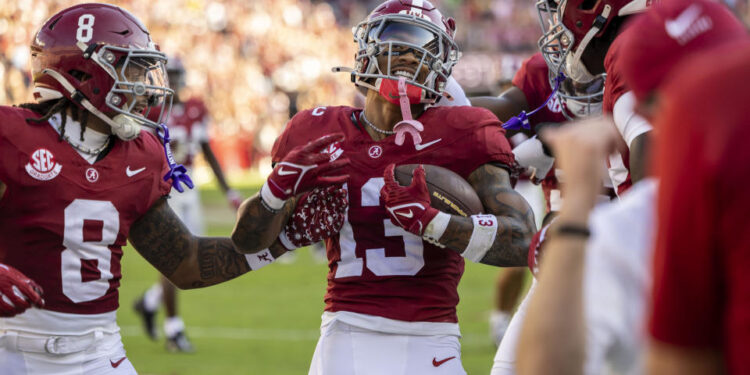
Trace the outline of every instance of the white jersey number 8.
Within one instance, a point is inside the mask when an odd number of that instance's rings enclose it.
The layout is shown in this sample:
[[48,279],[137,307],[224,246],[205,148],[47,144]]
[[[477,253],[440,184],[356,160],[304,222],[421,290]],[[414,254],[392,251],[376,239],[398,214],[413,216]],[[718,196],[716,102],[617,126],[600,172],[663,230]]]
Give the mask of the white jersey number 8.
[[[110,287],[109,280],[113,278],[110,268],[112,253],[108,246],[115,243],[120,226],[118,211],[111,202],[80,199],[75,199],[64,211],[64,234],[63,245],[65,249],[61,254],[62,293],[75,303],[91,301],[104,296]],[[83,272],[84,264],[89,264],[89,269],[95,266],[100,276],[95,279],[83,280]]]

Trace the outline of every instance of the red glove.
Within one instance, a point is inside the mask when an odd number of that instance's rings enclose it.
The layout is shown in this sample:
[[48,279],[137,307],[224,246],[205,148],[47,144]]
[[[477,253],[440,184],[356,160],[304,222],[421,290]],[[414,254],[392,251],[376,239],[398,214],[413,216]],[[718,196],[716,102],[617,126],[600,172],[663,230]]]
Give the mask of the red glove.
[[323,188],[316,188],[302,196],[298,201],[296,208],[279,237],[282,244],[289,250],[311,245],[338,233],[344,223],[348,206],[347,192],[340,184]]
[[233,189],[229,189],[226,193],[226,197],[228,202],[233,209],[238,210],[243,201],[243,198],[239,192]]
[[319,138],[303,146],[299,146],[291,150],[287,156],[280,162],[276,166],[261,190],[262,201],[272,210],[280,210],[288,198],[294,195],[308,191],[316,187],[345,183],[349,176],[341,169],[349,164],[349,159],[343,158],[330,162],[330,155],[322,153],[331,143],[344,141],[343,133],[334,133]]
[[539,267],[541,260],[543,252],[543,247],[547,238],[547,231],[554,220],[543,227],[532,237],[531,242],[529,247],[528,258],[528,266],[534,277],[537,277],[539,271]]
[[21,313],[32,306],[43,307],[45,302],[42,298],[42,288],[15,268],[4,264],[0,264],[0,317],[11,317]]
[[427,226],[440,211],[430,206],[430,198],[425,179],[425,170],[421,165],[414,170],[411,184],[407,187],[401,186],[394,178],[394,173],[395,165],[391,164],[385,168],[384,174],[385,184],[380,192],[381,197],[385,202],[385,207],[392,223],[412,233],[422,237]]

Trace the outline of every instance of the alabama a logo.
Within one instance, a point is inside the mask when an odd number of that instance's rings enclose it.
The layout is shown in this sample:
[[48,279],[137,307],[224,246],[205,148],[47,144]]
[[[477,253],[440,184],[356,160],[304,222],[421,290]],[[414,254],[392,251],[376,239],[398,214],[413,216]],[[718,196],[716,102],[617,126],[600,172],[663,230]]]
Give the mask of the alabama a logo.
[[47,181],[56,177],[61,172],[62,165],[56,162],[53,154],[49,150],[42,148],[35,150],[31,156],[29,162],[25,166],[27,173],[32,177],[38,180]]

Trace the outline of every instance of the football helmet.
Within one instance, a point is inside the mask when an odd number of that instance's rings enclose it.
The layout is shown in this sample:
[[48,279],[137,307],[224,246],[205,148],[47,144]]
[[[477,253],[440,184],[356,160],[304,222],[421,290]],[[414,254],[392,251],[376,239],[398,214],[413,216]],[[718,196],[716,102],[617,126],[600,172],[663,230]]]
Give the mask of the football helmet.
[[[33,95],[38,102],[66,97],[78,106],[89,111],[112,127],[112,133],[125,140],[137,138],[142,124],[158,130],[158,124],[166,120],[170,110],[173,91],[168,87],[165,65],[167,58],[152,40],[146,27],[134,16],[122,8],[107,4],[89,3],[69,7],[50,17],[36,34],[31,44],[32,70],[34,85]],[[159,113],[155,121],[148,118],[149,114],[156,107]]]
[[[580,83],[568,78],[562,81],[556,94],[561,104],[561,109],[562,113],[568,120],[572,120],[601,114],[604,89],[604,83],[606,79],[606,74],[601,74],[596,76],[594,80],[584,83]],[[550,83],[554,85],[554,77],[550,77]]]
[[581,56],[593,38],[602,36],[615,17],[629,15],[645,10],[653,0],[538,0],[537,5],[539,19],[543,34],[538,43],[543,56],[554,76],[561,72],[575,81],[582,83],[588,83],[598,78],[591,74],[581,61]]
[[[381,84],[392,85],[402,77],[406,77],[406,83],[420,90],[417,102],[424,103],[433,103],[444,93],[445,85],[453,67],[461,56],[458,47],[453,38],[455,34],[455,21],[451,18],[445,18],[436,7],[426,0],[389,0],[374,9],[365,20],[353,28],[354,39],[358,47],[355,57],[355,68],[351,70],[352,80],[357,86],[381,92]],[[389,57],[412,52],[419,62],[415,69],[391,66],[391,58],[385,59],[385,66],[378,62],[378,57],[384,56]],[[425,66],[428,74],[420,74]]]
[[186,83],[186,70],[182,61],[179,57],[173,56],[169,58],[169,60],[166,65],[166,70],[168,75],[169,85],[175,92],[175,93],[179,93],[180,90],[185,87]]

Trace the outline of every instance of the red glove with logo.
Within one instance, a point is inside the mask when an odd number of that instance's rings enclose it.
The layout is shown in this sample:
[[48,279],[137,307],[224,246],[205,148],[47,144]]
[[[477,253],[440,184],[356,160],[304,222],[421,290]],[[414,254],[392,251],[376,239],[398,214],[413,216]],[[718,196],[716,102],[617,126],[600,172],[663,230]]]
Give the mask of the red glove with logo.
[[341,169],[349,164],[349,160],[345,158],[331,161],[332,155],[322,153],[331,143],[344,141],[343,133],[334,133],[319,138],[303,146],[294,147],[282,161],[277,164],[261,190],[261,200],[271,210],[280,210],[288,198],[294,195],[308,191],[316,187],[345,183],[349,176]]
[[311,245],[334,235],[339,232],[344,223],[348,206],[347,192],[340,184],[323,188],[316,188],[300,197],[293,213],[279,237],[281,243],[289,250]]
[[411,184],[407,187],[401,186],[394,178],[394,173],[395,165],[391,164],[385,168],[384,174],[385,184],[380,192],[381,197],[385,202],[385,207],[392,223],[412,233],[422,237],[427,226],[435,217],[440,211],[430,206],[430,198],[425,179],[425,170],[421,165],[414,170]]
[[42,288],[15,268],[8,266],[4,264],[0,264],[0,317],[11,317],[21,313],[32,306],[43,307],[45,302],[42,298]]

